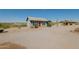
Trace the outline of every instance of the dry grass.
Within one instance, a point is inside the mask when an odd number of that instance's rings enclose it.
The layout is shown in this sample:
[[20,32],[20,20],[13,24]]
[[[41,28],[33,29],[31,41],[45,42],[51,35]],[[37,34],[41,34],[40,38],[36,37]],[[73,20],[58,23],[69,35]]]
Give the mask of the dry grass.
[[25,47],[19,44],[17,44],[9,42],[5,42],[1,44],[0,45],[0,49],[25,49]]

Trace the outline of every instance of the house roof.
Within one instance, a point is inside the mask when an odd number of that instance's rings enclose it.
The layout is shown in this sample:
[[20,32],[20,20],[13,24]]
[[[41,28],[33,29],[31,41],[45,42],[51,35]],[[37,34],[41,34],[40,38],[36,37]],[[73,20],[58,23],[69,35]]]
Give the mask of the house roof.
[[43,18],[31,17],[30,16],[26,18],[28,19],[26,20],[37,21],[48,21],[48,19]]

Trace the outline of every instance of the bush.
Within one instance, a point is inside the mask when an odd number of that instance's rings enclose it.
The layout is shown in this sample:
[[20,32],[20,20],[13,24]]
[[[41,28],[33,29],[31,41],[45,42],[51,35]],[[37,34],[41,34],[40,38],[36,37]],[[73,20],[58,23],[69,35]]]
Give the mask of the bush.
[[78,32],[79,32],[79,28],[77,28],[73,31]]
[[4,28],[5,29],[10,28],[10,25],[9,24],[1,23],[0,26],[0,28]]
[[36,25],[35,24],[35,28],[38,28],[40,26]]
[[16,23],[18,24],[12,23],[0,23],[0,28],[4,28],[5,29],[15,27],[26,27],[27,26],[26,23],[18,23],[20,24]]
[[52,26],[52,22],[48,22],[47,26],[50,27]]

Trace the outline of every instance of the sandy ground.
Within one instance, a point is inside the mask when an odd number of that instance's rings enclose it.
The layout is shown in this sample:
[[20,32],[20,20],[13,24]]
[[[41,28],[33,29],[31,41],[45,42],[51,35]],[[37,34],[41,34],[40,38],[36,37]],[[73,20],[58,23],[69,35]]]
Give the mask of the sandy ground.
[[23,45],[24,46],[29,49],[52,49],[52,48],[56,49],[59,48],[57,49],[71,48],[69,49],[73,48],[77,48],[75,49],[79,48],[79,33],[71,32],[70,31],[75,29],[77,27],[79,27],[79,26],[71,25],[73,26],[55,26],[43,28],[33,29],[28,29],[27,27],[25,28],[20,29],[16,28],[9,29],[5,30],[9,32],[4,33],[0,33],[0,43],[5,42],[12,42]]

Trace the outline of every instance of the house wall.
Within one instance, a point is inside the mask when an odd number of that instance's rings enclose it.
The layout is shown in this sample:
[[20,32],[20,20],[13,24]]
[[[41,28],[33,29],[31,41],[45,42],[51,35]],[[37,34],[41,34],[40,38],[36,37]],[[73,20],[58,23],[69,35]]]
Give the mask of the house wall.
[[41,26],[47,26],[47,22],[43,21],[31,21],[32,26],[36,26],[34,25]]
[[27,23],[27,27],[31,27],[32,25],[30,21],[28,19]]

